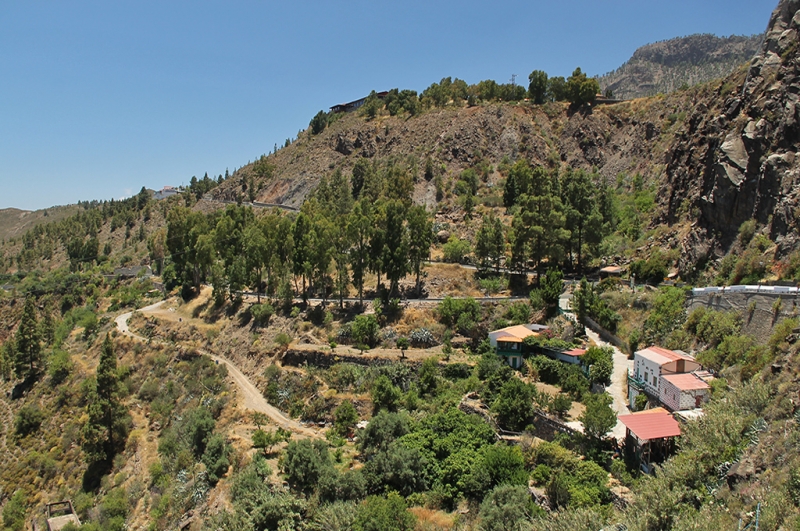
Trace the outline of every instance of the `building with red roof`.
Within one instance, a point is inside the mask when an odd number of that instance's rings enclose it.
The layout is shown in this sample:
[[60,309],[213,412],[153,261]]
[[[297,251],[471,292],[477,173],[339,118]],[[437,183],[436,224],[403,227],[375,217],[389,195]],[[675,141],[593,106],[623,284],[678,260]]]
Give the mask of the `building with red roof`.
[[668,374],[663,376],[659,397],[661,403],[666,407],[672,411],[684,410],[702,407],[710,398],[710,385],[694,373],[686,373],[682,374]]
[[629,375],[629,400],[631,409],[635,408],[635,399],[640,393],[644,393],[654,400],[660,400],[663,377],[670,375],[690,373],[701,369],[701,365],[690,355],[680,351],[674,351],[656,346],[652,346],[635,352],[633,374]]
[[656,408],[627,415],[622,415],[617,418],[626,426],[626,436],[625,445],[626,451],[637,460],[645,473],[652,473],[654,465],[662,462],[675,451],[675,439],[681,435],[680,426],[672,415],[662,408]]

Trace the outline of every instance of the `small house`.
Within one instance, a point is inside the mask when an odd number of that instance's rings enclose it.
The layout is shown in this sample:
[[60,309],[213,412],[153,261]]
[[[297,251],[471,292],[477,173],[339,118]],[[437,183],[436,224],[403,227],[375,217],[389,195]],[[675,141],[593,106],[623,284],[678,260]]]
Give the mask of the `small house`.
[[161,190],[153,193],[153,198],[156,200],[166,199],[167,198],[176,195],[180,193],[177,189],[171,186],[164,186]]
[[629,397],[630,407],[634,409],[636,396],[643,392],[654,399],[660,399],[660,387],[662,383],[662,377],[667,375],[689,373],[701,369],[701,365],[690,355],[681,351],[674,351],[655,346],[652,346],[635,352],[633,374],[629,374],[628,380],[629,386]]
[[657,408],[626,415],[619,416],[618,420],[626,426],[625,450],[628,455],[633,457],[645,473],[652,474],[654,469],[654,465],[661,463],[675,452],[675,439],[681,435],[680,427],[675,418],[662,408]]
[[490,345],[495,348],[498,355],[505,358],[510,366],[515,369],[521,367],[524,353],[524,339],[530,336],[536,336],[549,327],[542,325],[530,324],[528,325],[516,325],[489,332],[489,337]]
[[684,374],[667,374],[662,377],[663,381],[660,390],[659,398],[662,405],[672,411],[678,411],[699,408],[710,399],[710,385],[694,373],[686,373]]

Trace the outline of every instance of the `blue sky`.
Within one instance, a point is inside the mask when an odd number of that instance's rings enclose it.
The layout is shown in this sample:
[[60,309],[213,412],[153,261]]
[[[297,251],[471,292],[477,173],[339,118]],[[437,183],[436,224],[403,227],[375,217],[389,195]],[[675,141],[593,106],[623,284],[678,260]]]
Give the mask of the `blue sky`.
[[507,83],[513,73],[527,86],[527,75],[536,68],[567,77],[577,65],[592,76],[616,69],[642,44],[694,33],[750,34],[763,32],[777,0],[620,0],[384,2],[159,1],[57,1],[0,1],[0,208],[33,209],[91,199],[121,198],[146,187],[187,184],[192,175],[216,175],[243,165],[305,128],[316,111],[366,95],[371,89],[410,88],[419,91],[445,76],[459,77],[471,84],[487,78]]

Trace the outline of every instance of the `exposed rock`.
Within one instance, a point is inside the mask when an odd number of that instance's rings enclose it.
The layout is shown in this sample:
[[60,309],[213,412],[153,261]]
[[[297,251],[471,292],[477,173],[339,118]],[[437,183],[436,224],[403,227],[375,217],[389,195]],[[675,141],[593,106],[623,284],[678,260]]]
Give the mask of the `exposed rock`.
[[747,170],[748,155],[741,137],[731,133],[726,138],[720,149],[730,162],[734,163],[740,170]]
[[344,155],[350,155],[353,151],[354,146],[352,141],[348,137],[343,134],[339,134],[336,138],[335,145],[334,149],[338,152]]

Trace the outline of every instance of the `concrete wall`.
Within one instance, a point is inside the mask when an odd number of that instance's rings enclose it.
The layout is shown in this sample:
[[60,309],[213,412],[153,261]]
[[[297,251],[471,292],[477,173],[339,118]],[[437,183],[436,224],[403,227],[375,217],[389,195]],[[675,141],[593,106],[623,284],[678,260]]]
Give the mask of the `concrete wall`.
[[[750,290],[734,291],[700,292],[695,289],[687,299],[687,310],[690,314],[694,309],[701,306],[718,311],[735,311],[742,315],[742,332],[755,337],[761,341],[767,341],[775,324],[786,318],[797,316],[800,311],[800,295],[794,292],[786,293],[775,291],[756,291]],[[781,311],[775,316],[773,306],[777,298],[781,298]]]

